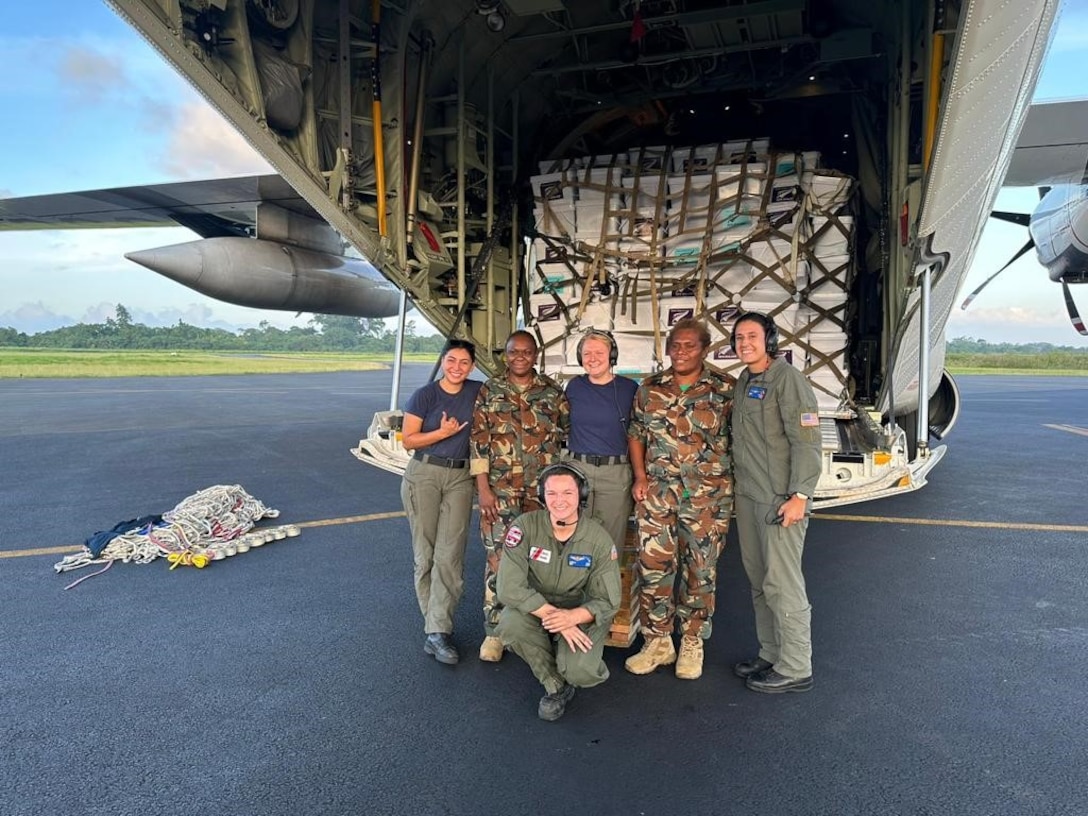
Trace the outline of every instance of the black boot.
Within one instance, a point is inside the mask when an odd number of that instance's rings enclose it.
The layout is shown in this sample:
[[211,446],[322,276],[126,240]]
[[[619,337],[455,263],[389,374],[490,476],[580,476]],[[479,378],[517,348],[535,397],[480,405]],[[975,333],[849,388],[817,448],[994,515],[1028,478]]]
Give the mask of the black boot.
[[541,698],[538,708],[538,715],[540,719],[547,721],[555,721],[563,716],[567,704],[574,696],[576,689],[573,685],[565,684],[560,690],[554,693],[550,693]]
[[446,633],[433,633],[427,635],[424,647],[426,653],[434,656],[437,661],[449,665],[456,665],[459,661],[459,654],[450,639],[450,635]]

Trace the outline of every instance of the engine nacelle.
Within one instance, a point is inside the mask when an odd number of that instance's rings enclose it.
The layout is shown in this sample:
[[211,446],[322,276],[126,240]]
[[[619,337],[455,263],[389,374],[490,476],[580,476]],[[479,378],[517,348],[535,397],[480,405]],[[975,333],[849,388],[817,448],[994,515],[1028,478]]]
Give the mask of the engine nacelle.
[[367,317],[389,317],[399,312],[400,291],[365,261],[264,240],[235,237],[218,237],[126,254],[126,258],[208,296],[246,307]]

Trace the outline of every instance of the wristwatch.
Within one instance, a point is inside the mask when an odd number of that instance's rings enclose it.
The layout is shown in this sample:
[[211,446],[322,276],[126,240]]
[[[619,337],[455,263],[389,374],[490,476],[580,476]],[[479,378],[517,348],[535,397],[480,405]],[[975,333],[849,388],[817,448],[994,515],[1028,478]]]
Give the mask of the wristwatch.
[[805,501],[807,501],[810,497],[804,494],[799,492],[796,492],[792,495]]

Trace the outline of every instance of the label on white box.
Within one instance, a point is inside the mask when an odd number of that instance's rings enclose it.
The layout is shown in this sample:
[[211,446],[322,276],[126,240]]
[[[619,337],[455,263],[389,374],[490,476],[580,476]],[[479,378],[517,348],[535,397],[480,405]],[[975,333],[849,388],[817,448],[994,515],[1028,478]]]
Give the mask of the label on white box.
[[557,172],[534,176],[529,180],[537,203],[543,201],[554,202],[561,202],[573,204],[575,200],[573,187],[569,185],[570,177],[567,172]]
[[787,211],[799,207],[802,193],[796,176],[792,176],[781,179],[777,179],[772,182],[772,188],[766,209],[767,213]]
[[663,146],[630,149],[627,154],[630,166],[635,171],[658,173],[665,167],[668,148]]

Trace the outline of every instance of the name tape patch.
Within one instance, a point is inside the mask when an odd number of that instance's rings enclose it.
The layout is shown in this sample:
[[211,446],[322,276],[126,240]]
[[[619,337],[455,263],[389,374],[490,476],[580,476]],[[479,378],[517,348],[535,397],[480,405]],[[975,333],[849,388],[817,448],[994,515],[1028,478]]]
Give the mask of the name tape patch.
[[542,547],[530,547],[530,559],[536,561],[546,564],[550,562],[552,553],[551,551]]

